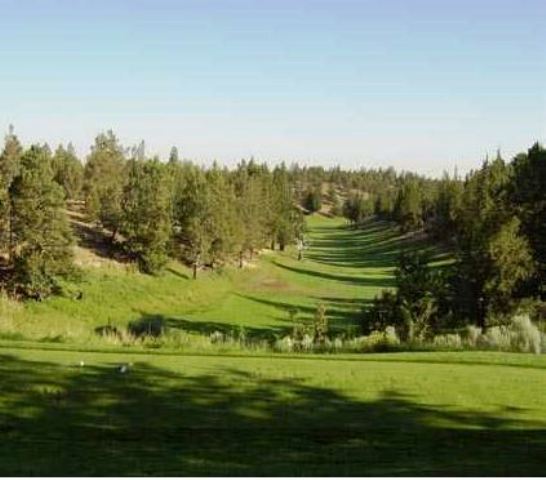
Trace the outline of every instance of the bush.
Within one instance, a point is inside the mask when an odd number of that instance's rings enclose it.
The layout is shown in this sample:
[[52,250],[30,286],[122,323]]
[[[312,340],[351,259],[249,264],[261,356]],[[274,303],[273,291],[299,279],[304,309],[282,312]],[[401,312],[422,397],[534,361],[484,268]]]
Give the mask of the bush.
[[343,348],[343,340],[340,338],[338,337],[334,339],[331,344],[332,348],[333,351],[336,352],[341,351]]
[[290,336],[286,336],[281,339],[276,340],[273,347],[275,351],[286,353],[293,352],[294,348],[294,343],[291,337]]
[[303,338],[300,343],[300,349],[303,351],[312,351],[315,341],[314,343],[314,338],[310,335],[306,334]]
[[347,349],[359,352],[380,352],[394,350],[400,343],[399,337],[397,335],[393,326],[387,326],[384,331],[375,330],[370,333],[370,335],[357,337],[346,342],[345,345]]
[[462,340],[459,334],[446,334],[442,335],[436,335],[433,340],[433,346],[448,349],[461,349],[463,344]]
[[472,325],[468,325],[465,330],[465,340],[468,345],[472,347],[476,347],[480,338],[482,334],[482,329],[479,327]]
[[304,208],[308,210],[308,211],[312,213],[317,212],[321,209],[322,203],[321,194],[319,190],[309,190],[306,194],[303,203]]
[[491,349],[510,350],[511,345],[510,332],[508,327],[504,326],[495,326],[487,329],[479,338],[478,345],[487,348]]
[[532,352],[536,354],[541,353],[541,334],[538,328],[532,324],[528,315],[520,315],[513,318],[511,325],[511,344],[514,349],[521,352]]
[[128,323],[128,332],[132,335],[138,338],[143,337],[159,337],[166,331],[166,327],[164,319],[160,316],[152,316],[148,317],[145,317],[139,320],[132,322]]
[[315,313],[314,320],[314,336],[313,341],[316,343],[321,344],[325,342],[328,331],[328,320],[326,314],[326,310],[323,304],[319,304]]
[[497,326],[491,327],[483,334],[478,338],[478,344],[487,348],[504,350],[509,351],[524,352],[522,353],[530,352],[538,354],[542,352],[542,342],[541,333],[537,327],[530,320],[529,315],[518,315],[512,319],[511,323],[507,326]]
[[386,344],[391,346],[398,345],[400,344],[400,340],[398,336],[394,327],[392,326],[388,326],[385,328],[384,335],[384,340]]
[[226,338],[225,334],[219,331],[215,331],[210,334],[209,338],[211,343],[214,344],[221,343],[225,342]]

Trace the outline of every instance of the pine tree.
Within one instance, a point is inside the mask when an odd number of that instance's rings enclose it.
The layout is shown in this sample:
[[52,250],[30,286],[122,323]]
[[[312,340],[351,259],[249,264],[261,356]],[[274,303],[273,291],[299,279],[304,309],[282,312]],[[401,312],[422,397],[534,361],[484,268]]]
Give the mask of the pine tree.
[[321,194],[318,189],[309,189],[305,194],[303,203],[303,207],[307,210],[312,213],[318,212],[321,208],[322,204]]
[[439,183],[437,192],[432,207],[433,213],[428,223],[431,232],[436,238],[444,240],[449,240],[453,238],[456,233],[457,227],[457,212],[459,211],[463,192],[463,184],[456,178],[451,179],[445,174],[444,177]]
[[12,213],[12,229],[11,248],[14,253],[14,275],[12,281],[15,289],[21,291],[24,295],[40,299],[54,292],[58,287],[58,279],[71,271],[73,254],[72,247],[73,239],[67,216],[64,210],[65,206],[62,189],[54,180],[48,151],[41,146],[33,146],[22,155],[20,171],[13,181],[9,191]]
[[416,180],[412,178],[409,178],[404,181],[398,193],[395,209],[395,217],[400,225],[402,232],[407,232],[419,229],[422,225],[422,210],[420,189]]
[[52,159],[52,164],[55,181],[64,188],[65,198],[72,200],[78,199],[81,193],[83,182],[83,167],[76,155],[72,143],[65,149],[61,144],[57,149]]
[[174,188],[173,227],[176,250],[175,255],[192,263],[194,279],[196,278],[198,268],[202,262],[202,254],[208,250],[211,241],[207,234],[207,229],[205,223],[208,207],[206,179],[200,168],[190,164],[186,164],[183,171],[179,174]]
[[125,159],[124,150],[111,130],[106,133],[98,135],[89,157],[85,166],[85,188],[86,206],[88,213],[93,220],[100,221],[102,225],[112,232],[112,240],[114,240],[122,222],[123,216],[121,201],[123,192]]
[[126,240],[126,245],[130,253],[136,257],[141,271],[154,274],[160,271],[167,261],[168,245],[171,232],[171,197],[166,178],[166,167],[157,160],[144,160],[132,159],[127,166],[127,178],[123,193],[122,202],[123,220],[121,224],[121,232]]
[[493,162],[485,161],[481,169],[468,175],[466,180],[458,214],[457,251],[457,272],[461,287],[459,296],[465,299],[460,302],[463,313],[476,319],[479,326],[485,326],[488,316],[506,313],[510,306],[509,300],[519,283],[531,276],[533,268],[527,240],[521,236],[519,222],[514,216],[508,204],[507,188],[511,175],[510,169],[499,155]]
[[12,211],[9,196],[9,190],[14,178],[18,174],[20,163],[20,159],[22,152],[22,147],[14,133],[13,126],[10,125],[9,131],[5,138],[5,145],[0,157],[0,252],[5,252],[9,260],[12,231]]
[[546,149],[537,143],[530,148],[527,153],[517,156],[513,162],[514,175],[510,187],[510,198],[522,223],[522,229],[529,241],[537,266],[536,274],[532,294],[539,294],[546,299]]
[[175,164],[179,162],[179,155],[178,150],[176,146],[173,146],[170,151],[168,162],[170,164]]

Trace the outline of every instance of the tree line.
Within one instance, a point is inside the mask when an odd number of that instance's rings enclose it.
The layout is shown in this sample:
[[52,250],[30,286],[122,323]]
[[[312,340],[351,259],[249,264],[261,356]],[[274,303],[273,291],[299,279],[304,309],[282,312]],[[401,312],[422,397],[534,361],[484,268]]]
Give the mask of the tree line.
[[[408,284],[422,290],[394,301],[397,310],[409,298],[406,311],[430,317],[429,325],[460,319],[475,319],[484,326],[487,318],[511,313],[525,299],[545,297],[546,275],[546,152],[538,143],[508,163],[498,155],[461,179],[456,175],[433,179],[407,172],[397,173],[392,168],[350,170],[282,164],[271,168],[250,158],[231,169],[214,164],[207,168],[182,159],[174,146],[167,161],[147,157],[144,142],[127,150],[110,130],[97,136],[84,163],[79,159],[70,144],[52,151],[48,145],[33,145],[24,149],[11,127],[0,155],[0,279],[3,287],[18,295],[39,298],[58,291],[61,279],[77,273],[73,265],[74,239],[67,212],[67,202],[83,204],[88,219],[107,232],[112,246],[121,249],[144,273],[155,274],[161,271],[171,257],[193,266],[194,276],[202,266],[213,268],[224,262],[242,263],[264,247],[284,249],[288,244],[303,240],[305,225],[303,213],[321,210],[327,200],[332,214],[346,216],[355,226],[372,217],[395,222],[402,232],[422,231],[454,252],[456,261],[441,280],[426,272],[427,263],[409,256],[401,262],[400,271],[417,272]],[[417,304],[423,297],[431,300],[431,306]],[[387,300],[378,299],[378,308],[384,308]]]
[[455,254],[455,262],[449,269],[434,271],[422,255],[406,253],[401,259],[398,275],[398,295],[386,293],[378,299],[372,313],[376,320],[382,317],[382,323],[413,317],[413,323],[436,329],[465,322],[476,323],[480,328],[498,322],[523,309],[531,310],[546,299],[546,151],[538,142],[526,152],[518,155],[510,162],[505,162],[499,152],[493,160],[486,159],[480,168],[471,172],[462,179],[447,175],[439,180],[431,181],[410,175],[403,177],[392,191],[383,192],[376,198],[374,215],[397,223],[402,232],[423,230],[432,238],[445,244]]
[[0,159],[0,242],[2,285],[12,292],[27,297],[41,298],[58,290],[62,279],[74,273],[73,250],[74,239],[66,209],[67,202],[83,202],[89,220],[109,232],[109,243],[122,249],[128,258],[137,263],[142,272],[154,275],[163,269],[170,257],[193,265],[195,276],[200,266],[216,267],[219,262],[236,261],[242,266],[244,259],[253,256],[257,250],[265,247],[282,249],[303,235],[304,219],[294,199],[294,191],[286,168],[283,164],[272,169],[254,161],[242,161],[232,170],[215,165],[207,168],[179,159],[176,148],[172,149],[167,163],[146,156],[144,142],[131,149],[125,149],[111,131],[98,134],[84,165],[77,157],[72,146],[59,146],[53,153],[47,145],[33,145],[25,150],[10,127]]
[[365,320],[367,326],[383,328],[409,318],[416,324],[421,324],[432,330],[470,322],[483,327],[488,323],[501,321],[521,309],[530,309],[546,299],[546,150],[538,143],[508,162],[499,153],[492,159],[486,159],[479,169],[469,172],[464,178],[446,173],[441,179],[434,179],[408,172],[397,172],[392,169],[346,171],[336,167],[325,169],[321,167],[293,167],[291,173],[302,206],[311,212],[320,210],[326,199],[330,204],[330,213],[343,215],[355,228],[371,219],[380,219],[395,223],[403,234],[422,232],[454,254],[455,262],[448,268],[436,271],[428,266],[429,260],[422,255],[407,252],[401,257],[397,280],[398,294],[385,292]]

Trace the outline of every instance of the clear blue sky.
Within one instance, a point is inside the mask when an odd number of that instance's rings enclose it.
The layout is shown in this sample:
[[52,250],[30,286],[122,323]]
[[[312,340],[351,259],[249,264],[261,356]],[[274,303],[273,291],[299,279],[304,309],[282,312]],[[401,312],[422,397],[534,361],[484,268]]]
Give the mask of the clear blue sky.
[[111,127],[127,146],[145,138],[148,153],[167,154],[172,144],[178,146],[183,157],[206,161],[214,159],[230,164],[249,155],[272,163],[280,160],[352,167],[390,166],[436,175],[457,165],[461,172],[478,165],[485,155],[500,147],[507,157],[546,137],[546,0],[146,0],[0,0],[2,22],[0,37],[0,129],[13,123],[22,141],[74,142],[80,154],[86,154],[95,134]]

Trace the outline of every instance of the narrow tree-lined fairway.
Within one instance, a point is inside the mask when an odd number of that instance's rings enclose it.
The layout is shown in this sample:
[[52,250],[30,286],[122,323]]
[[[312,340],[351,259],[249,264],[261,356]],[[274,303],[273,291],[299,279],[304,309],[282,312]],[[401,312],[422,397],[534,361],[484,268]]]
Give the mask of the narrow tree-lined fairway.
[[124,265],[106,261],[93,252],[92,244],[78,250],[78,256],[84,260],[85,276],[82,282],[68,285],[67,291],[82,292],[80,300],[73,298],[76,294],[53,298],[41,303],[31,303],[15,309],[0,319],[2,332],[17,332],[9,338],[79,342],[93,340],[95,328],[110,324],[124,329],[129,322],[159,317],[171,328],[199,334],[209,334],[215,331],[228,331],[242,327],[251,335],[265,336],[292,329],[291,310],[301,320],[311,319],[318,304],[324,303],[332,329],[339,329],[358,324],[363,306],[383,289],[393,287],[393,274],[401,248],[433,248],[423,241],[401,236],[395,228],[384,222],[371,223],[362,229],[350,229],[344,220],[315,215],[308,218],[309,231],[307,235],[309,246],[302,262],[292,247],[284,252],[266,251],[249,266],[241,271],[234,266],[225,268],[221,273],[202,272],[196,282],[191,279],[191,271],[174,261],[162,276],[152,277],[128,270]]
[[[0,429],[2,436],[0,467],[1,475],[429,475],[539,475],[545,473],[546,411],[543,395],[546,388],[546,361],[541,357],[512,354],[398,354],[322,357],[187,356],[110,354],[4,349],[0,361]],[[121,364],[129,364],[126,374],[118,371]]]
[[311,318],[319,302],[326,305],[331,325],[338,330],[358,322],[362,307],[382,289],[393,287],[393,271],[401,248],[433,248],[416,238],[403,238],[387,223],[371,223],[361,230],[348,228],[342,220],[315,216],[309,220],[309,247],[302,262],[297,260],[294,250],[265,252],[250,267],[240,270],[230,266],[221,273],[206,272],[192,282],[189,270],[174,263],[165,275],[151,278],[110,263],[88,268],[85,281],[69,287],[83,290],[83,298],[60,297],[20,307],[4,304],[3,321],[7,318],[23,333],[31,332],[45,343],[14,343],[5,338],[0,360],[0,430],[4,438],[0,450],[0,474],[30,475],[514,475],[541,474],[546,466],[543,455],[546,444],[546,409],[542,398],[546,387],[546,360],[540,356],[486,353],[420,353],[369,355],[226,355],[147,353],[120,347],[109,353],[89,350],[105,348],[85,341],[96,337],[93,329],[106,324],[121,326],[141,318],[161,318],[171,328],[202,335],[243,326],[251,335],[268,335],[291,328],[290,311],[296,307],[298,318]]

